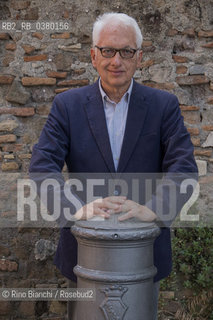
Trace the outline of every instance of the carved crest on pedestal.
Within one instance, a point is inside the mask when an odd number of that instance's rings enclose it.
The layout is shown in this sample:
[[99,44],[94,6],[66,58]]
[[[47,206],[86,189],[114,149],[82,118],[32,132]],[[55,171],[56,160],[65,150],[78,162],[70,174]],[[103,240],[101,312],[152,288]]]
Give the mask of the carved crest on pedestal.
[[101,303],[100,307],[102,310],[104,314],[106,320],[120,320],[124,319],[124,316],[128,308],[124,303],[122,300],[122,296],[123,296],[126,291],[127,293],[128,288],[120,286],[115,285],[99,290],[104,293],[105,293],[105,298],[103,302]]

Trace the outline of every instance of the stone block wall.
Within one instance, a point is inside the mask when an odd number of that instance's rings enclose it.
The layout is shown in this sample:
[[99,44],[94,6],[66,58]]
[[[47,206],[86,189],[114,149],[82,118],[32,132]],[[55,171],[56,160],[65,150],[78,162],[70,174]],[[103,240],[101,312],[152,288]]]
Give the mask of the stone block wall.
[[[212,183],[213,163],[213,38],[212,20],[213,13],[211,0],[143,0],[106,1],[98,0],[85,1],[69,0],[58,1],[54,0],[43,1],[39,0],[1,0],[0,5],[0,20],[1,24],[0,35],[0,173],[11,172],[27,172],[33,146],[37,140],[48,115],[54,96],[63,91],[92,83],[97,79],[97,74],[90,61],[91,33],[93,22],[99,14],[111,11],[123,12],[133,16],[138,22],[144,35],[143,50],[143,61],[140,68],[135,75],[136,80],[145,85],[169,91],[177,95],[184,120],[192,139],[195,149],[195,154],[202,179],[202,186]],[[21,229],[1,229],[0,239],[0,285],[6,287],[66,286],[66,281],[52,265],[52,258],[59,233],[53,230]],[[55,314],[54,320],[63,319],[65,304],[57,302],[0,302],[0,319],[47,319]],[[29,22],[32,27],[27,29],[27,23],[20,26],[21,22]],[[2,23],[11,21],[16,24],[11,25]],[[59,21],[63,23],[64,28],[60,29]],[[36,254],[39,247],[42,254]],[[47,22],[53,22],[50,28]]]

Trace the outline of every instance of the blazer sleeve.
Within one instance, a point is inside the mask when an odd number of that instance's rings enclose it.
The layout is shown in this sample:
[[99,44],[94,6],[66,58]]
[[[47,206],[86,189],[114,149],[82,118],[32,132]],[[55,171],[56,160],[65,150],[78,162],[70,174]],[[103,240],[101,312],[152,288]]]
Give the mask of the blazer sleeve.
[[193,172],[197,172],[197,166],[193,155],[194,149],[193,145],[191,141],[190,136],[184,124],[183,117],[181,113],[178,100],[176,96],[170,94],[170,98],[165,108],[162,120],[161,129],[161,142],[163,150],[162,168],[162,172],[178,172],[182,173],[184,172],[188,173]]
[[[147,206],[157,214],[160,226],[170,226],[184,205],[192,195],[198,178],[198,172],[196,163],[193,154],[194,148],[190,138],[190,136],[184,124],[179,105],[178,99],[173,95],[169,95],[168,101],[164,109],[161,125],[161,133],[162,161],[162,169],[163,177],[157,187],[154,195],[153,193],[151,200],[146,203]],[[187,192],[182,192],[183,183],[188,183]]]
[[[41,133],[38,143],[34,146],[29,170],[31,179],[36,183],[37,192],[40,199],[43,197],[42,192],[45,181],[51,182],[48,191],[48,196],[47,206],[49,213],[56,216],[56,220],[60,228],[61,227],[69,227],[72,223],[72,217],[78,209],[84,205],[83,201],[75,194],[73,192],[72,187],[65,184],[62,172],[67,156],[69,152],[70,140],[69,113],[68,115],[66,102],[59,95],[55,98],[49,115],[45,125]],[[61,205],[57,207],[60,213],[55,212],[54,202],[56,196]],[[66,186],[67,193],[65,194],[65,188]]]
[[32,159],[30,165],[30,172],[34,171],[39,172],[60,172],[63,168],[65,161],[67,155],[69,151],[69,141],[70,137],[69,122],[69,118],[65,103],[63,101],[60,97],[56,97],[53,102],[51,110],[45,125],[41,133],[38,143],[34,146],[32,154]]

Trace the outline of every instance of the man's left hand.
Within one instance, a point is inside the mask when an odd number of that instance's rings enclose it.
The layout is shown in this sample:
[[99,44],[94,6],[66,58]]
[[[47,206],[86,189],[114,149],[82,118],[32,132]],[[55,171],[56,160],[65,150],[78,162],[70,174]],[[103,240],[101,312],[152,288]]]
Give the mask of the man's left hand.
[[[118,218],[119,221],[124,221],[132,218],[135,217],[142,221],[147,222],[151,222],[155,220],[156,220],[157,217],[155,213],[147,207],[143,205],[141,205],[131,200],[126,200],[120,207],[120,211],[118,212],[126,212],[126,213]],[[116,209],[114,212],[116,213]]]

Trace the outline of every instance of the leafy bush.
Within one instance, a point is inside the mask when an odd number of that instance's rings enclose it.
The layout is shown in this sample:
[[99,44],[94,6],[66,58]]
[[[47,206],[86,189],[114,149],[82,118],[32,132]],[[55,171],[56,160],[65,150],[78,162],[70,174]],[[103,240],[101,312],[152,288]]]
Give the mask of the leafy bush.
[[173,250],[173,260],[174,270],[184,279],[183,283],[184,287],[192,289],[198,292],[202,290],[208,290],[213,288],[213,229],[205,227],[199,227],[195,228],[179,228],[174,231],[174,237],[172,242]]

